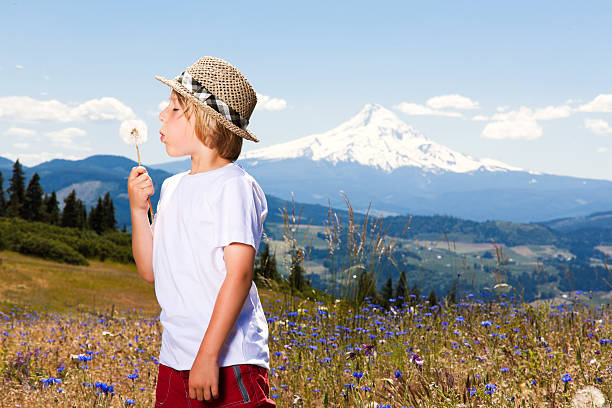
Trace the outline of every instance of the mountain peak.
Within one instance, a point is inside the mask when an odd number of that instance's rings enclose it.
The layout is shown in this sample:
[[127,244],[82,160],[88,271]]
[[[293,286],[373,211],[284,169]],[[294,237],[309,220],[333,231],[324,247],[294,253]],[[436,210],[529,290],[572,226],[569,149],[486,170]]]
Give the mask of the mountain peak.
[[390,172],[398,168],[408,166],[418,167],[431,172],[448,171],[461,173],[481,169],[497,171],[520,170],[500,162],[485,159],[481,161],[451,150],[430,140],[397,117],[395,113],[378,104],[366,104],[357,114],[338,126],[326,132],[303,137],[295,140],[245,152],[240,158],[249,159],[274,160],[307,157],[315,161],[322,160],[333,162],[354,162],[364,165],[374,167]]

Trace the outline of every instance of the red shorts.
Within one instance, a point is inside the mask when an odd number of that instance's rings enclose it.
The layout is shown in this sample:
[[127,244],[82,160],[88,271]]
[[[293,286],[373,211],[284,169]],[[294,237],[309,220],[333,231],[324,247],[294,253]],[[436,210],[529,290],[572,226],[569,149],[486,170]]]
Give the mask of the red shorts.
[[179,371],[160,363],[159,368],[156,389],[156,398],[155,407],[188,408],[219,407],[241,407],[245,408],[266,407],[276,407],[275,402],[269,397],[269,386],[267,370],[263,367],[250,364],[246,364],[222,367],[219,368],[219,398],[209,401],[199,401],[189,397],[189,370]]

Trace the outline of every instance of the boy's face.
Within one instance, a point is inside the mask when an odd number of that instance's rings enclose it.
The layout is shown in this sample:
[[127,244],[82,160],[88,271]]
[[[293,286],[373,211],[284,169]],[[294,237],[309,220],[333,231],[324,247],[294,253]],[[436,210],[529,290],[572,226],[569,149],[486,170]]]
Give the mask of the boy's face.
[[201,149],[203,145],[196,136],[193,124],[186,117],[182,109],[174,92],[170,95],[168,106],[160,112],[159,118],[162,123],[160,131],[161,135],[160,140],[165,144],[168,155],[172,157],[178,157],[192,154],[194,152]]

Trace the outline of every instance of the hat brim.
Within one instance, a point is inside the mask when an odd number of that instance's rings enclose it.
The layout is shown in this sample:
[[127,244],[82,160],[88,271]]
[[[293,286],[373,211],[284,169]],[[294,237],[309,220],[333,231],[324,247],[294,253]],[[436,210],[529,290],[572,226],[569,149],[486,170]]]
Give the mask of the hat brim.
[[216,119],[221,124],[233,133],[241,137],[255,142],[259,142],[259,139],[249,130],[243,129],[238,127],[231,122],[218,112],[194,96],[181,84],[177,81],[172,79],[172,80],[156,75],[155,78],[156,79],[172,88],[173,90],[197,104],[204,109]]

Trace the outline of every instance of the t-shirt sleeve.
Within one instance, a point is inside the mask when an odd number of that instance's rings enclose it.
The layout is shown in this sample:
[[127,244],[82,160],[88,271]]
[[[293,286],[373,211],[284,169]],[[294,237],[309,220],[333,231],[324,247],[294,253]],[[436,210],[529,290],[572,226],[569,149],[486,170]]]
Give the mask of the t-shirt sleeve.
[[216,218],[214,232],[214,246],[223,248],[233,242],[243,243],[253,246],[257,252],[258,247],[262,232],[264,220],[267,214],[267,205],[263,192],[255,182],[248,178],[239,176],[227,180],[221,188],[218,198],[212,204],[215,209]]

